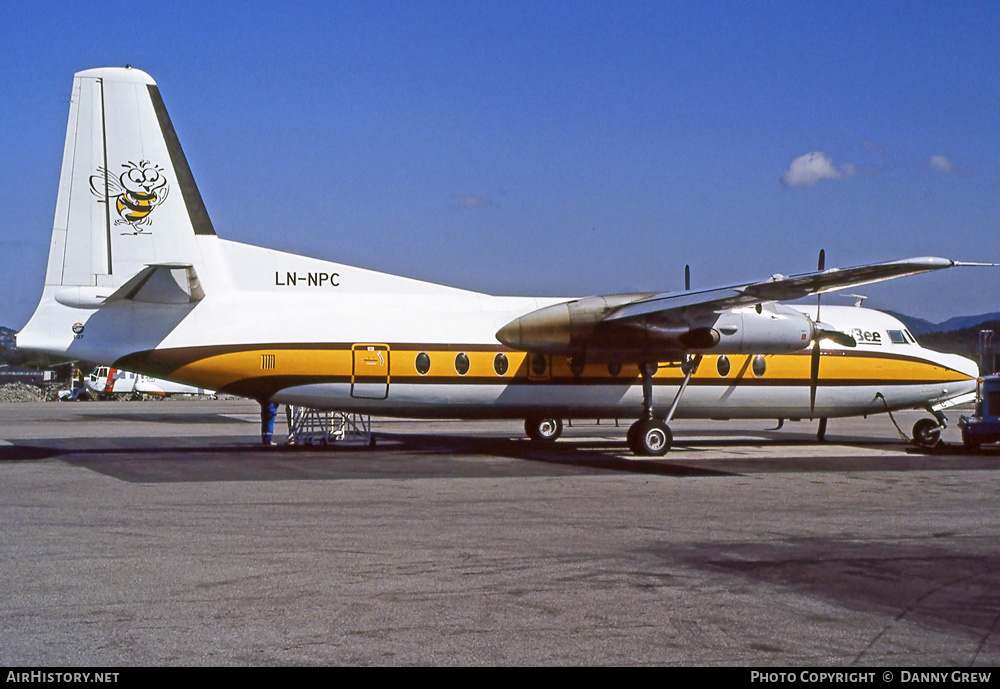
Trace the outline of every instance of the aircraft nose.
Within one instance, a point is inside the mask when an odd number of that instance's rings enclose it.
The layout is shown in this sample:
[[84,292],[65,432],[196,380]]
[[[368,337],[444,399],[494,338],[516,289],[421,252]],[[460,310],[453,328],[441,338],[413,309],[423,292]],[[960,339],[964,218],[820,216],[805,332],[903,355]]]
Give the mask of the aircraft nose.
[[980,374],[979,366],[977,362],[964,356],[956,355],[950,355],[949,359],[946,363],[955,370],[968,376],[973,379],[977,378]]
[[950,397],[974,392],[976,388],[976,380],[979,375],[979,367],[977,362],[966,357],[954,354],[946,354],[938,361],[943,365],[954,371],[967,376],[965,379],[948,383],[944,389]]

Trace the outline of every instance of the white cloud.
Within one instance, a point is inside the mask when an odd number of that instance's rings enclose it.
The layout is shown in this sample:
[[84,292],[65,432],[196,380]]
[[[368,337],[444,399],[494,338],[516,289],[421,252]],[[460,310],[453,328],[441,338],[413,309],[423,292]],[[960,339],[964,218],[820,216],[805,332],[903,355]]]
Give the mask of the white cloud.
[[948,174],[954,171],[956,166],[953,162],[946,157],[941,155],[932,155],[928,163],[928,167],[943,174]]
[[789,167],[781,176],[781,180],[784,185],[789,187],[802,186],[809,186],[822,179],[837,179],[854,175],[856,171],[856,166],[850,163],[843,165],[838,169],[833,163],[832,159],[822,152],[817,151],[805,154],[793,160]]

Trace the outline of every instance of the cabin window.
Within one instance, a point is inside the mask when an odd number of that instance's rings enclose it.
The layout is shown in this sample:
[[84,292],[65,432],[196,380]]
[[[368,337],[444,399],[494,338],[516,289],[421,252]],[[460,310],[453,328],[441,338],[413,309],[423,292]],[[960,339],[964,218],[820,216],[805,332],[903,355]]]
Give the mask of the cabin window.
[[546,373],[547,363],[545,355],[537,353],[532,356],[531,365],[532,372],[537,376],[541,376]]
[[468,356],[464,352],[457,355],[455,361],[455,368],[459,375],[466,375],[470,367],[470,361]]
[[419,375],[425,375],[428,373],[430,366],[430,361],[429,356],[426,352],[421,352],[416,356],[415,363],[415,367]]
[[731,365],[729,360],[727,356],[723,355],[718,357],[717,362],[717,370],[720,377],[725,377],[729,374],[731,369]]
[[610,375],[614,377],[618,376],[621,370],[621,363],[608,363],[608,371]]
[[570,359],[570,367],[572,374],[576,377],[580,377],[584,371],[585,363],[585,358],[580,354],[579,356],[575,356]]
[[502,376],[508,371],[509,363],[507,358],[504,353],[501,352],[496,355],[494,359],[494,368],[497,375]]
[[894,344],[907,344],[906,338],[901,330],[888,330],[887,333],[891,342]]
[[766,361],[763,355],[756,355],[753,360],[752,365],[752,372],[757,377],[763,377],[766,371]]

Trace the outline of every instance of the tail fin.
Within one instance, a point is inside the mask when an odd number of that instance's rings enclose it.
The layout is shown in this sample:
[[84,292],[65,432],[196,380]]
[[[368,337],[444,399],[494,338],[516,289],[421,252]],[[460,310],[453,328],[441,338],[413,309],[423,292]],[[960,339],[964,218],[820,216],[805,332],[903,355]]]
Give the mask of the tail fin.
[[126,67],[93,69],[75,74],[45,286],[118,288],[149,264],[200,263],[197,235],[216,235],[154,80],[141,70]]

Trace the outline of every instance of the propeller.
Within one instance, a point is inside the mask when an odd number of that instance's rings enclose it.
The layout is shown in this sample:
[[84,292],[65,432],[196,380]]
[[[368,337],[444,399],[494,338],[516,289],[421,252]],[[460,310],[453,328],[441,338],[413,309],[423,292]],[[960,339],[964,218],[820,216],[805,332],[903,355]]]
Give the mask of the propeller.
[[[813,346],[811,354],[810,377],[810,414],[814,413],[818,382],[820,359],[821,353],[820,349],[821,331],[819,326],[820,320],[821,298],[821,294],[817,294],[817,312],[813,335]],[[821,249],[819,253],[817,265],[817,270],[821,272],[825,269],[825,249]]]
[[[820,342],[825,339],[845,347],[856,347],[857,343],[854,337],[846,333],[833,329],[830,325],[820,322],[821,295],[817,293],[817,310],[816,319],[813,325],[813,345],[811,353],[810,372],[810,414],[814,414],[818,381],[821,351]],[[817,265],[818,271],[823,271],[825,267],[825,250],[820,250]]]
[[[819,253],[817,267],[817,272],[822,272],[825,268],[825,249],[821,249]],[[820,322],[821,294],[817,293],[817,310],[816,321]]]
[[856,347],[857,343],[854,337],[846,333],[834,329],[827,324],[820,322],[813,322],[813,345],[811,355],[810,380],[810,415],[815,411],[815,401],[818,383],[819,369],[821,351],[820,342],[825,339],[845,347]]

